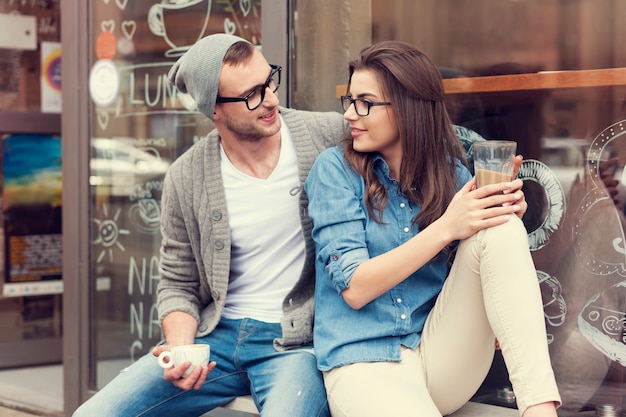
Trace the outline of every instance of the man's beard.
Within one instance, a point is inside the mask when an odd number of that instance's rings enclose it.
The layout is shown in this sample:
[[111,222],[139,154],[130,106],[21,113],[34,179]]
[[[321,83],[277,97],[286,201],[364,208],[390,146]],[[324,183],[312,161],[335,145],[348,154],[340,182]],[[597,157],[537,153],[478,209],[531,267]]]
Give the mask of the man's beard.
[[263,129],[252,121],[241,122],[231,118],[229,118],[224,120],[225,127],[234,134],[239,141],[246,142],[258,142],[265,138],[270,137],[279,132],[281,126],[280,122],[266,129]]

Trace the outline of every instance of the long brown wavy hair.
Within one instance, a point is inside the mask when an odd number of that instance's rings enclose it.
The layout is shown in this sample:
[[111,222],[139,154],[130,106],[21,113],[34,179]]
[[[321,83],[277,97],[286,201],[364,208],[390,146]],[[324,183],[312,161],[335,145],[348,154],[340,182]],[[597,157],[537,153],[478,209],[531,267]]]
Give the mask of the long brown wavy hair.
[[[357,59],[349,63],[350,82],[355,71],[371,70],[377,78],[385,100],[390,101],[397,122],[402,150],[402,158],[399,176],[399,190],[411,201],[421,205],[421,209],[413,221],[422,229],[431,224],[444,213],[457,189],[455,172],[458,161],[465,163],[464,150],[455,134],[444,103],[444,91],[439,70],[431,59],[421,51],[408,43],[397,41],[384,41],[363,49]],[[370,216],[379,223],[383,223],[382,212],[388,200],[387,192],[374,173],[372,164],[376,154],[354,151],[352,136],[344,138],[344,155],[349,164],[364,178],[366,187],[365,202]]]

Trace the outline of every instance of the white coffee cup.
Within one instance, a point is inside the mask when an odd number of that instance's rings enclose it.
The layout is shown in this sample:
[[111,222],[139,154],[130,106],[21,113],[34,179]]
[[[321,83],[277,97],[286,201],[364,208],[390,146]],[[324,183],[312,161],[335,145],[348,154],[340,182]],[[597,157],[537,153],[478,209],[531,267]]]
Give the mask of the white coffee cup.
[[174,367],[189,361],[191,364],[182,376],[185,377],[189,375],[197,365],[206,366],[208,365],[210,356],[210,346],[207,344],[194,344],[190,345],[173,346],[170,351],[164,351],[159,354],[158,359],[158,364],[163,368],[169,368]]

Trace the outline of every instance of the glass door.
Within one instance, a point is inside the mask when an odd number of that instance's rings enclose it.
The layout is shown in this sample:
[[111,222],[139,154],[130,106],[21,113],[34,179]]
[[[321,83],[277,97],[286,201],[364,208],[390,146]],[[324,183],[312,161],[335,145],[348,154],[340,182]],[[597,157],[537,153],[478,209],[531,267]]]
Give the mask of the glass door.
[[[156,288],[159,280],[160,201],[164,175],[172,161],[213,128],[211,121],[196,110],[195,104],[169,84],[167,77],[170,67],[194,42],[211,33],[230,33],[246,38],[261,48],[265,41],[262,37],[262,23],[271,12],[272,19],[286,16],[286,5],[262,7],[261,1],[243,0],[232,1],[200,0],[137,2],[125,0],[81,2],[79,8],[63,10],[77,19],[63,40],[73,45],[64,82],[72,76],[82,88],[68,91],[70,113],[64,115],[64,126],[70,125],[69,144],[64,150],[64,157],[72,160],[64,173],[73,179],[70,192],[63,198],[69,203],[64,215],[69,223],[64,231],[69,248],[64,259],[71,288],[66,295],[66,323],[70,324],[65,342],[65,408],[68,413],[108,382],[122,369],[146,353],[162,339],[155,303]],[[272,41],[263,51],[268,58],[285,67],[287,40],[286,22],[274,25],[267,35]]]

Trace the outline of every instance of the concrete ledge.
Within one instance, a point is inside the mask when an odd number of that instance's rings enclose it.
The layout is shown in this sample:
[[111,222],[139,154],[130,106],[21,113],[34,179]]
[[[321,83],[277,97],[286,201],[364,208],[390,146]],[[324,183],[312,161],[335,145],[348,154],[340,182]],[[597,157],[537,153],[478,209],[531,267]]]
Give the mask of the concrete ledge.
[[[496,406],[473,402],[469,402],[460,409],[449,416],[454,417],[518,417],[518,410],[509,408]],[[240,397],[229,403],[223,407],[225,409],[247,413],[254,415],[259,414],[252,399],[249,395],[244,397]]]
[[30,404],[26,404],[19,401],[6,398],[0,398],[0,416],[26,416],[57,417],[64,417],[64,413],[61,411],[52,410]]

